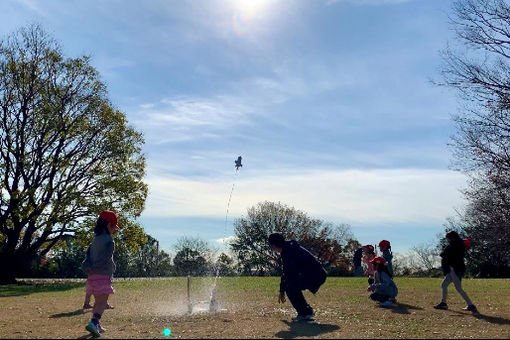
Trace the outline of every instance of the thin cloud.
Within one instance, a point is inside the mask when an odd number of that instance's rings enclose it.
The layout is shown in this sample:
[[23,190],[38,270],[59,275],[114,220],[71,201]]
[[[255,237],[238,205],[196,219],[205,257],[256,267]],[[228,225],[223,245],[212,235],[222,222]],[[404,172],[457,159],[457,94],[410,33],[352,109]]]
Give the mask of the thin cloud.
[[169,142],[195,140],[193,139],[213,138],[219,136],[221,132],[230,129],[236,125],[249,124],[250,120],[249,115],[254,112],[253,108],[234,97],[226,96],[216,96],[208,98],[191,96],[187,97],[183,96],[172,98],[165,98],[157,103],[147,103],[140,106],[141,110],[135,114],[134,124],[145,132],[152,143],[159,144]]
[[[236,186],[230,208],[230,217],[245,215],[246,209],[262,201],[280,201],[318,217],[355,224],[380,222],[389,223],[415,222],[419,223],[426,222],[442,223],[446,217],[454,213],[453,207],[462,205],[463,199],[459,191],[466,181],[464,175],[455,172],[442,170],[404,169],[391,170],[360,170],[326,171],[321,170],[296,172],[289,174],[282,173],[264,174],[240,178]],[[197,180],[175,177],[152,177],[147,179],[150,190],[145,216],[160,217],[192,216],[225,217],[232,179],[222,178]]]

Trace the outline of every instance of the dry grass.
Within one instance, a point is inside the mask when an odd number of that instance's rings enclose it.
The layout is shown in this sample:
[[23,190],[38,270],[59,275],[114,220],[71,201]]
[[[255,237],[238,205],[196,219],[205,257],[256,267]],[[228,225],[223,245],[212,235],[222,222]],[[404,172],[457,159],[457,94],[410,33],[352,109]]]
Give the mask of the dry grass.
[[[289,302],[282,305],[277,305],[278,278],[225,278],[218,281],[218,301],[226,311],[215,313],[202,313],[186,314],[186,281],[183,277],[151,280],[121,281],[114,284],[116,293],[110,300],[117,309],[103,313],[103,326],[109,330],[101,338],[164,338],[163,329],[170,328],[172,338],[294,338],[303,337],[326,338],[510,338],[510,280],[464,280],[464,288],[482,312],[478,317],[462,310],[464,303],[451,286],[448,311],[436,311],[432,307],[440,297],[440,279],[417,279],[397,278],[399,306],[391,309],[378,308],[368,298],[365,278],[329,278],[316,296],[305,294],[310,304],[315,308],[318,324],[303,325],[288,322],[295,313]],[[0,286],[0,338],[89,338],[84,328],[90,317],[90,313],[82,313],[80,309],[83,302],[83,283],[68,283],[55,285],[19,286]],[[202,302],[206,305],[213,278],[193,278],[192,283],[192,298],[196,307]]]

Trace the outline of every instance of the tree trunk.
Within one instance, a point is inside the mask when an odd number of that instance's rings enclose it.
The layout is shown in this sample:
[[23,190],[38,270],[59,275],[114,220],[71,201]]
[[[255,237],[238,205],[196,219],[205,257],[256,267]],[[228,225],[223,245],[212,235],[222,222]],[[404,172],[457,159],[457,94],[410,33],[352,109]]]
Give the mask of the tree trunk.
[[14,256],[10,256],[7,254],[0,254],[0,285],[12,284],[16,284],[16,261],[14,260]]

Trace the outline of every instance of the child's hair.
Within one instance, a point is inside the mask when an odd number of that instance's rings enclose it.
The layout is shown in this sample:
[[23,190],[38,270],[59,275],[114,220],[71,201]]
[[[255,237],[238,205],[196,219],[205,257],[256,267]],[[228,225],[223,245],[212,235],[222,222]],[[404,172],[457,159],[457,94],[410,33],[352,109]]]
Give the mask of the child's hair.
[[274,233],[270,235],[268,239],[270,245],[273,246],[273,245],[279,248],[283,248],[283,247],[285,243],[285,239],[283,235],[279,233]]
[[94,232],[96,236],[101,235],[99,234],[105,233],[110,234],[108,229],[107,226],[109,222],[102,218],[98,218],[97,222],[96,223],[96,227],[94,228]]
[[377,271],[382,271],[386,273],[391,278],[393,278],[392,274],[390,273],[387,265],[379,264],[377,264],[377,263],[373,265],[377,266]]
[[461,239],[459,235],[456,231],[451,230],[446,233],[446,238],[451,239],[453,241],[457,241],[461,240]]

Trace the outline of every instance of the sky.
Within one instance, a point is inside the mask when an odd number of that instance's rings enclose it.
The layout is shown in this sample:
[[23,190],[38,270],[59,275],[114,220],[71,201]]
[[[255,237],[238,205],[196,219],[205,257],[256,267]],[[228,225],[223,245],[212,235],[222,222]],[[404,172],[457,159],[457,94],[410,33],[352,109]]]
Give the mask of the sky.
[[[199,237],[220,248],[221,240],[233,236],[233,220],[247,215],[247,209],[263,201],[279,202],[305,212],[311,217],[339,224],[348,223],[355,237],[363,244],[389,240],[395,252],[406,252],[413,246],[435,240],[447,218],[465,205],[460,191],[467,183],[465,176],[450,169],[452,153],[447,144],[456,130],[450,116],[458,111],[459,103],[455,93],[448,89],[433,85],[431,81],[440,79],[440,51],[455,39],[448,22],[452,1],[438,0],[114,0],[65,1],[2,0],[0,4],[0,34],[3,38],[24,24],[39,23],[61,44],[66,57],[89,56],[107,86],[112,104],[126,114],[129,123],[144,134],[149,194],[140,222],[147,232],[160,241],[162,249],[171,250],[177,239],[184,236]],[[236,175],[234,161],[241,154],[243,166]]]

